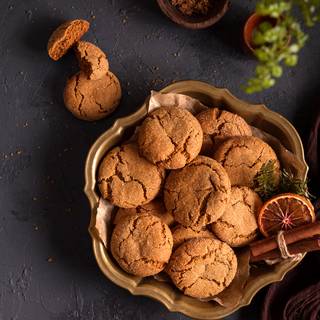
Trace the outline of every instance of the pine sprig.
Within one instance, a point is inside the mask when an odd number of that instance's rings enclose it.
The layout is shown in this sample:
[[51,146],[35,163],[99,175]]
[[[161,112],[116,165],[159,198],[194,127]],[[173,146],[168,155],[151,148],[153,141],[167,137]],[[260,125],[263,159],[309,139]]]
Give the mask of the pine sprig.
[[259,194],[263,201],[265,201],[273,196],[277,194],[284,193],[293,193],[298,194],[304,196],[308,198],[313,198],[313,196],[309,193],[307,183],[308,185],[308,181],[297,178],[290,172],[289,172],[284,169],[280,171],[280,180],[277,184],[277,178],[275,172],[275,161],[271,160],[263,165],[260,170],[256,175],[254,179],[254,190]]
[[273,196],[276,192],[277,191],[277,187],[276,178],[274,170],[275,161],[274,160],[270,160],[264,164],[263,165],[260,170],[256,175],[254,179],[254,189],[260,196],[264,201],[268,199]]
[[304,196],[308,198],[315,198],[308,190],[308,181],[297,178],[290,172],[289,172],[284,169],[284,170],[281,171],[281,177],[279,187],[279,192],[282,193],[288,192],[298,194]]

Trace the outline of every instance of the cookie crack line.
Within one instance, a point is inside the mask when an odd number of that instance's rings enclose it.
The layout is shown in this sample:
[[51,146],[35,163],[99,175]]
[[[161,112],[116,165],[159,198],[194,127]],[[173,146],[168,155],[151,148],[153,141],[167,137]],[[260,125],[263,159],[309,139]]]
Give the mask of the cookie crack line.
[[225,166],[225,162],[228,160],[228,156],[230,152],[234,150],[235,148],[239,148],[239,149],[243,148],[245,149],[252,150],[249,147],[244,144],[232,144],[224,153],[221,160],[219,161],[223,167]]
[[234,207],[238,205],[238,204],[242,204],[247,207],[250,212],[254,211],[253,210],[251,205],[245,201],[244,197],[242,200],[239,200],[234,203],[231,204],[232,207]]
[[74,90],[75,97],[79,96],[77,95],[79,94],[81,98],[80,103],[79,101],[78,109],[80,114],[86,116],[86,114],[87,113],[83,112],[82,107],[83,102],[85,98],[85,97],[79,89],[78,87],[79,85],[80,74],[79,74],[76,76],[76,80]]
[[[162,121],[164,117],[162,119],[160,116],[156,115],[151,115],[150,118],[154,120],[157,120],[159,124],[163,130],[165,134],[170,141],[173,146],[173,151],[163,159],[160,160],[155,163],[158,165],[162,163],[169,163],[177,154],[181,153],[185,158],[185,161],[187,164],[191,157],[190,153],[187,152],[187,147],[188,143],[192,137],[192,135],[193,131],[187,133],[187,134],[183,143],[180,143],[181,146],[179,148],[179,144],[175,142],[173,138],[170,136],[166,130],[165,126]],[[169,112],[168,111],[167,114],[170,118],[171,120],[171,116]]]
[[[255,230],[250,233],[246,235],[234,234],[232,238],[232,241],[244,239],[248,240],[249,239],[258,233],[257,232],[256,230]],[[229,229],[231,229],[233,231],[235,228],[235,226],[227,222],[227,221],[219,219],[221,220],[217,221],[222,224]]]
[[[201,218],[205,217],[205,222],[207,222],[208,219],[206,218],[208,217],[207,210],[208,202],[212,194],[213,191],[214,193],[214,190],[208,192],[202,199],[199,204],[199,211],[198,209],[199,215],[197,215],[197,219],[195,223],[197,226],[200,222]],[[208,223],[204,223],[206,224]]]
[[[204,163],[199,163],[195,162],[188,165],[187,168],[197,167],[202,166],[208,167],[212,173],[217,175],[219,179],[220,182],[223,181],[222,176],[219,169],[214,168],[208,164]],[[218,191],[225,193],[227,192],[227,188],[224,186],[219,186],[210,179],[211,185]]]
[[139,218],[140,217],[135,217],[132,222],[132,224],[131,229],[129,226],[129,232],[128,236],[120,241],[118,246],[119,256],[120,254],[122,244],[126,241],[131,237],[133,237],[133,233],[137,226],[137,222]]
[[[265,148],[263,147],[259,154],[259,155],[255,161],[251,164],[249,164],[246,162],[242,162],[238,164],[226,164],[227,159],[224,159],[224,161],[222,165],[225,167],[233,168],[237,168],[243,166],[244,166],[250,169],[254,168],[257,164],[261,163],[261,159],[265,150]],[[248,149],[250,148],[244,147]]]
[[148,199],[147,194],[147,189],[143,183],[143,182],[136,178],[129,175],[125,176],[123,176],[123,175],[119,168],[119,164],[126,165],[127,167],[127,164],[125,160],[121,157],[120,152],[124,151],[123,150],[123,148],[121,149],[120,147],[120,151],[116,153],[115,157],[117,158],[118,162],[115,168],[115,173],[109,178],[107,180],[111,179],[110,182],[110,184],[115,176],[119,178],[123,183],[137,182],[141,187],[143,192],[144,200],[146,200]]

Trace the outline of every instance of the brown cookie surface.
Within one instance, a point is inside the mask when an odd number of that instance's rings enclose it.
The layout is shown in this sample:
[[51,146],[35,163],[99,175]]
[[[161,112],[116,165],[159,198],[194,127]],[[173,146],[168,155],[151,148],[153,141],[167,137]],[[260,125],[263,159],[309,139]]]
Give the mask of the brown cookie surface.
[[207,298],[215,296],[226,288],[231,282],[236,274],[237,266],[237,258],[230,246],[216,239],[204,238],[190,239],[177,248],[172,255],[166,270],[175,285],[186,295],[197,298]]
[[212,229],[215,235],[221,240],[233,247],[243,246],[251,242],[256,238],[258,233],[257,216],[262,205],[262,201],[257,193],[247,187],[232,187],[230,200],[225,212],[217,221],[212,224]]
[[182,225],[177,225],[172,229],[173,243],[174,248],[176,248],[188,240],[195,238],[215,238],[214,234],[207,229],[205,229],[197,230],[190,227],[186,227]]
[[96,80],[100,79],[106,75],[109,70],[109,64],[105,54],[102,50],[93,44],[89,42],[83,41],[78,41],[75,46],[75,51],[79,64],[81,70],[86,74],[88,79],[92,80]]
[[235,136],[252,136],[252,132],[251,128],[243,118],[236,114],[216,108],[211,108],[200,113],[196,116],[202,128],[204,134],[210,136],[216,146],[224,141],[228,138]]
[[275,175],[279,177],[280,164],[274,151],[269,145],[257,137],[251,136],[245,137],[233,137],[222,143],[214,154],[214,158],[224,167],[228,174],[232,185],[253,187],[254,178],[264,164],[271,160],[275,161]]
[[215,221],[221,217],[229,201],[231,188],[230,181],[226,172],[222,166],[216,161],[210,158],[203,156],[199,156],[185,167],[179,170],[171,171],[165,182],[164,191],[164,199],[167,210],[172,213],[176,221],[185,226],[200,229],[206,225]]
[[76,42],[80,40],[80,39],[88,30],[90,25],[88,21],[79,19],[67,21],[58,27],[51,35],[48,41],[47,49],[49,56],[54,60],[59,60]]
[[131,216],[128,216],[120,221],[115,227],[111,239],[111,250],[112,254],[123,270],[131,274],[142,277],[154,275],[162,271],[165,267],[171,255],[173,242],[171,232],[168,226],[162,222],[159,218],[153,215],[144,213]]
[[158,217],[165,223],[170,226],[174,221],[173,215],[169,213],[166,209],[163,203],[160,199],[156,199],[154,200],[141,206],[134,208],[127,209],[123,208],[119,208],[117,212],[113,221],[114,224],[117,224],[123,217],[146,213],[154,215]]
[[113,204],[119,207],[126,208],[134,208],[150,202],[156,197],[160,190],[164,177],[164,171],[151,163],[139,155],[137,146],[132,143],[120,146],[113,149],[105,156],[100,165],[97,177],[99,189],[103,198],[108,200]]
[[138,143],[141,154],[153,163],[160,165],[168,169],[176,169],[181,168],[194,159],[199,154],[202,144],[203,136],[201,126],[195,117],[188,111],[179,107],[160,107],[149,114],[143,122],[138,133]]
[[119,104],[121,97],[121,89],[119,81],[115,75],[110,72],[106,73],[103,77],[97,80],[88,80],[84,72],[79,72],[67,80],[67,82],[64,91],[64,102],[67,109],[76,117],[83,120],[92,121],[102,119],[114,111]]

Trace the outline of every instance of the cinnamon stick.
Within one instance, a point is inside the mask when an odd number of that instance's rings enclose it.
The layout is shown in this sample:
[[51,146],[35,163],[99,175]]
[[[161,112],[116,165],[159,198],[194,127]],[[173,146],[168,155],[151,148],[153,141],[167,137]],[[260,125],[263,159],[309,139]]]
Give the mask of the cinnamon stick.
[[[284,232],[284,238],[287,246],[298,241],[317,236],[320,236],[320,222],[313,223],[298,227]],[[271,250],[277,249],[278,245],[277,246],[276,236],[268,238],[250,244],[250,251],[252,257],[256,257],[268,252],[273,251]]]
[[[320,237],[315,237],[317,238],[313,238],[299,241],[292,244],[288,246],[287,247],[290,254],[296,254],[320,250]],[[281,254],[279,250],[280,249],[276,249],[257,256],[251,256],[249,261],[253,263],[265,260],[270,260],[277,259],[281,258]]]

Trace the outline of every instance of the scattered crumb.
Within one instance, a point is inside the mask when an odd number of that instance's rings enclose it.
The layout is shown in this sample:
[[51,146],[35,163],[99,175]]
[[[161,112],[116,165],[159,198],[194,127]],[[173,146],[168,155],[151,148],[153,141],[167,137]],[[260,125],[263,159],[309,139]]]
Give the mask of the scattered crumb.
[[52,263],[54,261],[53,257],[48,257],[47,260],[48,263]]

